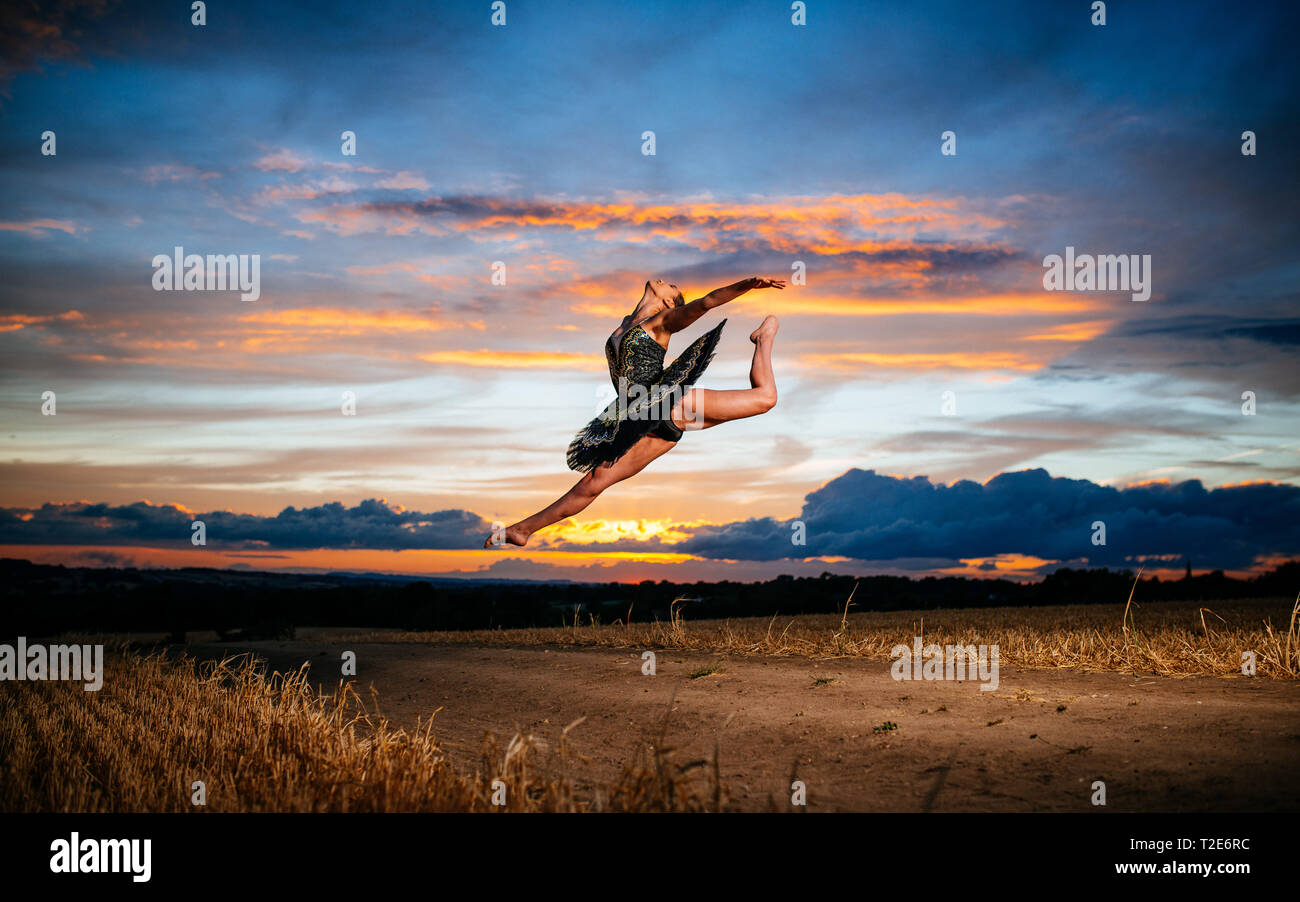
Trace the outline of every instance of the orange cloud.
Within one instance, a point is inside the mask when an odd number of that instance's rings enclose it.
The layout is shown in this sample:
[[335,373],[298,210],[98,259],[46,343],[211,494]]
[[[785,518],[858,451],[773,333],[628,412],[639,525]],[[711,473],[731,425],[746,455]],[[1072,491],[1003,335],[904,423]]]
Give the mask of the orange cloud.
[[280,148],[263,156],[253,163],[254,167],[263,171],[274,171],[297,172],[307,167],[308,161],[285,148]]
[[445,350],[418,355],[417,359],[431,363],[510,369],[534,369],[538,368],[580,370],[603,370],[607,367],[604,359],[598,355],[581,353],[529,352],[480,349],[476,350]]
[[689,200],[679,202],[587,201],[539,198],[525,200],[489,197],[430,198],[422,202],[343,204],[298,213],[300,221],[321,224],[345,235],[379,230],[392,234],[426,233],[438,235],[454,232],[479,234],[486,230],[554,228],[591,232],[600,241],[645,242],[655,237],[688,244],[700,250],[762,246],[783,253],[830,255],[852,252],[877,253],[904,249],[921,234],[943,233],[951,241],[981,237],[1002,226],[1004,222],[953,200],[912,199],[896,194],[789,197],[751,202],[721,202]]
[[44,218],[19,222],[0,222],[0,231],[12,231],[42,237],[53,231],[61,231],[74,236],[79,232],[89,231],[90,227],[81,225],[73,221]]
[[940,572],[946,575],[976,578],[999,578],[1016,580],[1037,581],[1041,575],[1040,568],[1056,562],[1031,556],[1016,554],[1000,554],[990,557],[961,559],[961,566],[941,568]]
[[263,336],[282,336],[284,332],[265,328],[279,326],[297,330],[307,329],[317,333],[326,332],[336,335],[357,335],[375,332],[439,331],[450,328],[463,328],[471,324],[445,316],[435,309],[425,312],[399,311],[373,311],[337,308],[297,308],[252,313],[239,317],[239,323],[256,324],[264,328]]
[[[762,297],[764,312],[804,316],[845,316],[950,315],[963,314],[1002,316],[1088,312],[1104,304],[1106,300],[1058,293],[1011,293],[947,297],[883,298],[864,298],[845,296],[819,296],[789,289],[781,293],[767,292]],[[608,317],[625,315],[632,306],[627,299],[630,295],[624,283],[621,299],[575,303],[569,308],[574,312]]]
[[1052,327],[1045,332],[1022,336],[1021,341],[1041,341],[1084,342],[1089,341],[1105,333],[1114,325],[1114,321],[1094,321],[1090,322],[1067,323]]
[[42,316],[15,314],[0,316],[0,332],[16,331],[31,326],[55,322],[79,322],[85,319],[83,314],[75,310],[70,310],[60,314],[53,314]]
[[809,368],[828,367],[839,369],[853,369],[863,366],[878,367],[901,370],[933,370],[940,369],[1033,371],[1042,367],[1047,362],[1034,360],[1015,353],[994,351],[985,352],[954,351],[945,353],[890,353],[854,352],[802,355],[801,363]]

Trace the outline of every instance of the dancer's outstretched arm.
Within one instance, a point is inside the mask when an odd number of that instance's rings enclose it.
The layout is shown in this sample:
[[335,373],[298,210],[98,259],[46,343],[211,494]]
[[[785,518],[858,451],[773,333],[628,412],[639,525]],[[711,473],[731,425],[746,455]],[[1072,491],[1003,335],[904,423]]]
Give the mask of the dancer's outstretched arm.
[[678,307],[673,307],[664,313],[660,326],[665,332],[674,333],[683,330],[691,325],[707,312],[728,302],[753,289],[766,288],[774,288],[783,289],[787,284],[785,280],[751,277],[714,290],[702,297]]

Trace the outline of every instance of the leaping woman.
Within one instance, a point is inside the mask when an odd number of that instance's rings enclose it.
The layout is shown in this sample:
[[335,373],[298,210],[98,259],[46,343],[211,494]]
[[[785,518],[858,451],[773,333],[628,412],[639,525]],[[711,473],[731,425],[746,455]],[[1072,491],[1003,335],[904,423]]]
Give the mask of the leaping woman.
[[718,390],[692,388],[711,361],[726,319],[694,342],[666,368],[664,362],[669,336],[690,326],[706,313],[753,289],[786,287],[786,280],[752,277],[721,288],[688,303],[676,285],[661,279],[647,281],[642,298],[605,343],[605,354],[617,398],[573,438],[567,452],[568,467],[585,474],[568,492],[544,509],[488,537],[485,547],[507,543],[523,547],[534,532],[581,512],[607,488],[640,472],[651,462],[673,448],[683,433],[765,413],[776,404],[777,393],[771,362],[772,345],[778,329],[777,317],[768,315],[749,337],[755,346],[750,373],[750,389]]

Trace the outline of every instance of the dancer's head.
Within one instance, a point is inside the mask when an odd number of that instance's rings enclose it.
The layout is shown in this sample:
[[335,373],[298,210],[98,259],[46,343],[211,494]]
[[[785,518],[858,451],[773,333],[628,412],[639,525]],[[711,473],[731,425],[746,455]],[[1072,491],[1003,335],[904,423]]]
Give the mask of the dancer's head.
[[647,281],[643,300],[656,300],[662,303],[665,308],[681,305],[685,303],[684,295],[676,285],[661,278],[656,278]]

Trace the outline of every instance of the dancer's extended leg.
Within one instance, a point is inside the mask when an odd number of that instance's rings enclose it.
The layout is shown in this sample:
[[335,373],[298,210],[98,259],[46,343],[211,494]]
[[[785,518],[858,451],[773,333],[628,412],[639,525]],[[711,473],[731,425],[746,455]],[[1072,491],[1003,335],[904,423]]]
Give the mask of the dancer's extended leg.
[[597,467],[583,476],[568,492],[543,510],[506,528],[501,539],[494,544],[492,536],[485,543],[485,547],[505,542],[520,546],[525,545],[532,533],[576,514],[584,509],[607,488],[638,473],[654,460],[672,448],[674,443],[653,435],[646,435],[635,444],[623,456],[609,466]]
[[751,388],[747,390],[723,390],[693,389],[673,408],[672,415],[674,423],[683,430],[695,430],[707,428],[729,421],[753,416],[770,411],[777,401],[777,390],[771,362],[773,341],[779,327],[777,317],[769,315],[749,337],[756,346],[751,366],[750,378]]

